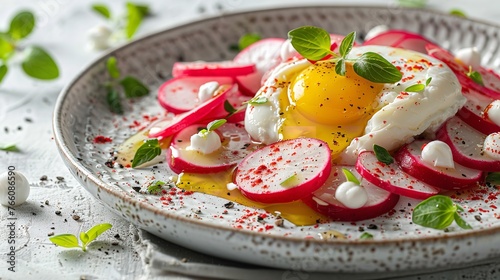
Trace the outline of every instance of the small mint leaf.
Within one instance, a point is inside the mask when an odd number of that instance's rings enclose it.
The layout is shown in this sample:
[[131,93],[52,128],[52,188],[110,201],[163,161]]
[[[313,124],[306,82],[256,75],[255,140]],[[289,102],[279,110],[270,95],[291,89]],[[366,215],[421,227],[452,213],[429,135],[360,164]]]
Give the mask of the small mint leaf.
[[121,102],[121,98],[118,92],[115,88],[111,87],[107,87],[107,102],[111,112],[122,115],[124,113]]
[[376,156],[379,161],[388,165],[393,163],[394,161],[394,159],[386,149],[380,146],[375,144],[373,147],[374,152]]
[[0,151],[15,152],[20,152],[20,149],[15,145],[7,145],[9,146],[0,147]]
[[420,92],[424,90],[425,90],[426,86],[423,84],[416,84],[412,85],[408,87],[403,91],[407,92]]
[[27,11],[23,11],[15,15],[10,24],[9,29],[7,33],[12,39],[16,41],[24,38],[31,34],[35,26],[35,18],[32,12]]
[[8,71],[8,69],[7,65],[0,65],[0,84],[6,75]]
[[237,112],[237,109],[234,108],[228,100],[227,99],[224,103],[224,107],[225,111],[229,113],[229,114],[233,114],[233,113]]
[[103,233],[113,227],[112,226],[112,225],[108,223],[102,223],[104,224],[99,224],[94,226],[86,232],[86,234],[88,237],[88,241],[86,242],[87,244],[93,241],[94,240]]
[[220,119],[210,122],[207,126],[207,130],[209,131],[213,131],[225,124],[228,121],[225,119]]
[[92,9],[97,13],[104,17],[104,18],[109,19],[111,18],[111,13],[109,9],[106,5],[102,4],[94,4],[93,6],[92,4]]
[[351,171],[345,168],[342,168],[342,171],[344,175],[345,176],[347,181],[352,182],[358,185],[360,185],[360,182]]
[[71,248],[80,247],[78,240],[76,236],[72,234],[60,234],[62,235],[57,235],[49,238],[50,241],[55,244],[59,246],[67,248]]
[[355,72],[360,76],[372,82],[377,83],[395,83],[401,80],[402,74],[396,67],[379,54],[372,52],[366,52],[361,56],[357,59],[353,66]]
[[149,139],[151,140],[146,140],[144,144],[137,150],[134,156],[132,163],[132,168],[134,168],[148,162],[152,160],[161,154],[161,148],[158,139]]
[[341,76],[345,76],[346,72],[346,63],[344,59],[341,59],[337,61],[335,65],[335,70],[337,74]]
[[106,62],[106,66],[109,74],[112,78],[116,79],[120,77],[120,73],[119,69],[117,65],[117,61],[116,57],[112,56],[108,58],[108,59]]
[[147,192],[151,194],[155,194],[155,195],[161,192],[163,184],[164,186],[165,184],[165,182],[161,181],[156,181],[152,183],[147,187]]
[[120,81],[120,83],[123,87],[125,92],[125,96],[128,98],[141,97],[146,95],[149,94],[150,89],[137,79],[133,77],[129,76],[126,77]]
[[352,50],[356,36],[356,32],[351,32],[345,37],[344,38],[341,43],[339,48],[339,52],[342,58],[346,58],[346,57],[351,50]]
[[43,80],[50,80],[55,79],[59,77],[59,69],[56,63],[50,55],[43,49],[39,47],[35,46],[31,46],[26,49],[24,58],[22,62],[22,68],[27,75],[31,77]]
[[371,234],[367,232],[364,232],[360,237],[360,239],[373,239],[374,236]]
[[255,97],[249,100],[247,103],[251,105],[260,105],[264,104],[268,102],[268,98],[263,96],[258,96],[260,97]]

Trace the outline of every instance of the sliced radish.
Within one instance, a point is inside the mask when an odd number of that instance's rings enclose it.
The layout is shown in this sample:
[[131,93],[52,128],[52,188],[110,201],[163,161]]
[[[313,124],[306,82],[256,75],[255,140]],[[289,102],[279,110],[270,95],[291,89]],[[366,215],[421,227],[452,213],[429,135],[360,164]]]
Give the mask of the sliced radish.
[[211,62],[199,61],[193,62],[178,62],[174,63],[172,71],[172,77],[187,76],[211,76],[209,77],[217,76],[232,77],[248,75],[256,72],[256,67],[254,63],[241,63],[230,61]]
[[342,172],[342,168],[349,169],[359,180],[361,176],[356,172],[354,167],[344,166],[333,166],[330,175],[324,185],[308,197],[302,200],[313,209],[329,217],[335,221],[359,221],[374,218],[392,210],[399,200],[399,195],[391,193],[380,188],[365,180],[361,180],[361,185],[368,194],[368,200],[366,204],[360,208],[354,209],[346,207],[335,198],[335,193],[338,186],[346,181],[345,177]]
[[161,106],[173,113],[182,113],[193,109],[202,103],[198,97],[200,86],[209,82],[216,82],[220,85],[226,84],[230,85],[234,83],[234,79],[230,77],[196,77],[182,76],[180,77],[172,78],[160,86],[158,93],[158,100]]
[[323,185],[331,171],[331,152],[327,143],[317,139],[311,138],[296,138],[298,139],[287,140],[274,143],[256,151],[248,156],[238,164],[234,179],[236,184],[244,196],[254,201],[266,203],[285,203],[301,199],[309,195]]
[[203,118],[203,120],[208,120],[208,122],[213,120],[218,119],[226,118],[227,122],[236,123],[244,121],[246,108],[243,104],[247,101],[251,99],[251,97],[242,94],[238,91],[233,92],[229,92],[227,96],[227,100],[232,107],[238,111],[234,113],[228,117],[229,113],[225,108],[225,104],[224,103],[214,110],[210,114]]
[[500,161],[494,159],[483,153],[483,145],[487,135],[484,134],[476,130],[457,117],[452,117],[436,132],[436,137],[450,146],[455,162],[467,167],[478,169],[485,171],[500,171]]
[[417,199],[425,199],[438,193],[438,189],[425,183],[424,183],[404,172],[400,169],[397,163],[393,163],[388,165],[379,161],[373,152],[369,151],[365,151],[359,155],[356,164],[356,169],[363,178],[381,188],[392,193]]
[[280,51],[285,39],[279,38],[267,38],[252,44],[240,52],[233,60],[235,63],[249,64],[254,63],[257,70],[255,73],[244,76],[240,76],[236,77],[236,80],[242,93],[249,96],[254,96],[261,86],[261,81],[264,74],[265,73],[276,66],[281,62]]
[[406,145],[399,150],[395,156],[395,158],[403,171],[421,181],[438,188],[448,190],[452,190],[468,188],[476,186],[482,176],[482,171],[465,167],[455,162],[455,168],[436,167],[426,162],[422,159],[422,148],[430,141],[418,140]]
[[178,133],[172,138],[172,143],[167,153],[167,160],[170,168],[177,173],[185,172],[198,173],[212,173],[226,170],[234,166],[246,156],[255,150],[257,146],[253,144],[249,135],[241,124],[227,123],[217,129],[216,133],[218,133],[221,138],[222,145],[220,149],[210,154],[205,154],[189,149],[190,143],[190,137],[194,134],[198,133],[199,128],[205,128],[206,124],[198,124],[189,126]]
[[153,124],[149,131],[148,137],[152,138],[160,138],[158,137],[166,138],[178,132],[184,128],[199,121],[223,104],[226,99],[228,94],[231,92],[237,91],[237,86],[235,85],[221,87],[219,94],[201,104],[197,107],[190,111],[176,115],[171,118],[161,120]]
[[481,94],[475,90],[463,87],[462,90],[463,95],[467,98],[466,104],[457,112],[457,116],[461,118],[465,122],[479,131],[485,134],[489,134],[500,131],[500,126],[499,126],[488,119],[485,113],[491,104],[495,99],[489,97]]
[[391,30],[382,33],[364,42],[363,45],[380,45],[406,49],[411,50],[417,51],[422,53],[426,53],[426,48],[425,48],[427,44],[436,44],[427,38],[419,34],[407,31],[401,30]]
[[426,47],[428,54],[444,62],[454,71],[462,86],[473,89],[485,95],[496,99],[500,99],[500,77],[496,73],[491,70],[481,67],[478,69],[473,69],[474,71],[478,71],[482,76],[484,86],[477,83],[467,76],[467,74],[469,71],[469,66],[461,63],[448,51],[436,45],[432,44],[428,44]]

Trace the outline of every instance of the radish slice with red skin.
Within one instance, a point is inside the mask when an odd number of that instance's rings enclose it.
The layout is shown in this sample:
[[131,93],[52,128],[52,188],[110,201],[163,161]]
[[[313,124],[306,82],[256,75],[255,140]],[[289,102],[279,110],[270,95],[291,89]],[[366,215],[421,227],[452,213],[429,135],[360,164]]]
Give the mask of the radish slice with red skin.
[[281,38],[267,38],[254,43],[244,49],[232,60],[237,63],[251,63],[255,64],[257,71],[254,73],[249,75],[236,77],[236,80],[242,93],[249,96],[254,96],[261,86],[261,81],[264,73],[277,66],[281,62],[280,51],[285,39]]
[[209,82],[216,82],[220,85],[227,84],[234,84],[234,79],[230,77],[196,77],[182,76],[173,78],[161,85],[158,91],[158,100],[161,106],[168,110],[168,111],[176,114],[189,111],[200,105],[202,103],[198,98],[199,87]]
[[251,74],[257,71],[254,63],[239,63],[231,61],[208,62],[202,61],[196,61],[192,62],[178,62],[174,63],[172,70],[172,77],[189,76],[206,76],[215,77],[213,76],[231,77],[242,76]]
[[490,121],[484,113],[490,105],[495,99],[489,97],[481,94],[474,90],[463,87],[462,90],[463,95],[467,98],[466,104],[458,111],[456,115],[466,123],[472,127],[485,134],[489,134],[500,131],[500,126]]
[[454,161],[464,166],[485,171],[500,171],[500,161],[494,159],[483,153],[483,148],[482,148],[487,135],[483,134],[467,124],[458,117],[452,117],[440,127],[436,134],[437,139],[441,140],[449,145],[452,151]]
[[184,129],[175,135],[172,139],[171,145],[167,152],[167,160],[170,168],[178,174],[182,172],[198,173],[202,174],[219,172],[224,171],[234,166],[246,156],[255,150],[259,146],[252,144],[252,140],[242,125],[233,123],[226,123],[220,127],[215,131],[221,138],[222,145],[220,149],[210,154],[203,154],[197,151],[189,150],[190,140],[192,135],[198,133],[200,127],[202,128],[206,127],[206,124],[198,124],[192,125]]
[[[285,203],[301,199],[308,196],[323,185],[331,171],[331,152],[327,143],[317,139],[311,138],[297,138],[293,139],[277,142],[260,149],[251,154],[238,164],[235,174],[234,181],[244,196],[255,201],[265,203]],[[292,184],[288,184],[291,180]]]
[[427,44],[436,44],[420,34],[414,33],[408,31],[400,30],[391,30],[380,34],[364,42],[363,45],[378,45],[389,46],[397,48],[400,48],[417,51],[417,52],[426,53],[426,48],[425,48]]
[[429,141],[421,140],[417,140],[403,147],[396,153],[395,158],[401,169],[408,174],[428,184],[441,189],[448,190],[455,190],[475,187],[481,179],[483,172],[479,170],[468,168],[457,163],[455,163],[455,168],[436,167],[424,161],[421,156],[423,146],[430,142]]
[[467,76],[469,69],[468,65],[464,65],[458,62],[452,54],[446,50],[436,45],[428,44],[426,47],[428,55],[437,58],[445,63],[453,70],[463,87],[471,88],[487,96],[491,97],[495,99],[500,99],[500,76],[493,71],[482,67],[472,70],[477,71],[481,74],[483,80],[484,86],[477,83]]
[[222,104],[211,113],[202,120],[208,120],[208,122],[218,119],[226,118],[227,122],[236,123],[244,121],[246,108],[243,104],[252,98],[242,94],[238,91],[228,93],[227,97],[227,101],[231,104],[233,108],[239,110],[228,117],[229,113],[226,110],[224,104],[225,102]]
[[425,183],[424,183],[404,172],[400,169],[397,163],[393,163],[388,165],[379,161],[373,151],[365,151],[359,154],[355,167],[358,172],[364,179],[385,190],[395,194],[417,199],[425,199],[439,193],[438,189]]
[[196,123],[216,109],[226,100],[228,94],[233,91],[237,91],[237,87],[234,83],[233,85],[221,87],[219,90],[219,94],[201,104],[197,107],[187,112],[176,115],[171,118],[160,120],[152,125],[149,131],[148,137],[153,138],[166,138],[176,133],[192,124]]
[[[377,217],[393,209],[399,200],[400,196],[389,192],[382,189],[365,180],[361,180],[361,176],[356,172],[354,167],[350,166],[333,166],[330,175],[324,185],[307,198],[303,199],[303,202],[316,211],[331,218],[333,221],[351,221],[351,222],[369,219]],[[352,209],[345,206],[335,198],[335,193],[338,186],[342,183],[346,181],[344,174],[343,176],[342,168],[348,169],[361,181],[361,185],[368,194],[368,200],[366,204],[360,208],[356,209]]]

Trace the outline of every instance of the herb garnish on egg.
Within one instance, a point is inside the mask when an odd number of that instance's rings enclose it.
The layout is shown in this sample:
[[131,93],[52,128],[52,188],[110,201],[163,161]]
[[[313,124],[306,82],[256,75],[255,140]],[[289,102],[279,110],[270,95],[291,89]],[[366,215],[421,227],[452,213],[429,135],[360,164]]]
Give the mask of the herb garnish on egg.
[[301,55],[311,61],[318,61],[330,56],[333,57],[328,59],[336,63],[335,70],[338,75],[345,76],[346,70],[346,62],[353,62],[352,66],[355,73],[368,80],[375,83],[394,83],[399,81],[402,77],[402,73],[392,64],[380,55],[374,52],[367,52],[355,59],[348,59],[347,56],[351,50],[355,41],[356,33],[352,32],[343,39],[339,48],[339,55],[331,50],[331,40],[328,32],[321,28],[312,26],[304,26],[293,30],[288,33],[292,45],[297,51]]

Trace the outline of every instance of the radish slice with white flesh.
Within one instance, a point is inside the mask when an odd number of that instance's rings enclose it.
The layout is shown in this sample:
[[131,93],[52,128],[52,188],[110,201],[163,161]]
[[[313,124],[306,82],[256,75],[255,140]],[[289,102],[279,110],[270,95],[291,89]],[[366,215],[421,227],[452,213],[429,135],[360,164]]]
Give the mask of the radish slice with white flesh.
[[180,77],[172,78],[160,86],[158,93],[158,100],[161,106],[168,110],[168,111],[176,114],[189,111],[200,105],[203,101],[200,100],[198,94],[201,86],[210,82],[216,82],[220,85],[226,84],[230,85],[234,83],[234,79],[230,77],[196,77],[182,76]]
[[457,112],[457,116],[461,118],[464,122],[473,127],[479,131],[485,134],[489,134],[500,131],[500,126],[494,123],[487,118],[487,114],[485,114],[490,105],[495,99],[489,97],[481,94],[475,90],[463,87],[462,90],[463,95],[467,98],[467,101],[463,107]]
[[441,189],[448,190],[454,190],[475,187],[482,177],[482,171],[475,169],[468,168],[457,163],[454,164],[455,168],[449,168],[434,166],[426,162],[422,158],[422,148],[430,141],[421,140],[417,140],[403,147],[396,153],[395,158],[401,169],[408,174],[428,184]]
[[208,76],[212,77],[215,76],[232,77],[248,75],[256,72],[256,67],[254,63],[239,63],[231,61],[208,62],[202,61],[196,61],[192,62],[178,62],[174,63],[172,70],[172,77],[189,76]]
[[397,48],[400,48],[417,51],[417,52],[426,53],[426,48],[424,47],[428,44],[434,44],[432,41],[426,38],[419,34],[413,33],[408,31],[398,30],[391,30],[382,33],[364,42],[363,45],[378,45],[389,46]]
[[[304,203],[316,211],[331,218],[333,221],[351,221],[351,222],[369,219],[377,217],[393,209],[399,200],[400,196],[386,191],[365,180],[362,180],[360,175],[356,172],[354,167],[350,166],[333,166],[330,175],[324,185],[313,193],[312,196],[303,199]],[[346,180],[341,168],[345,168],[350,171],[360,180],[361,184],[368,196],[368,200],[362,208],[353,209],[347,207],[335,198],[336,189]]]
[[366,180],[383,189],[392,193],[416,199],[425,199],[439,193],[438,189],[423,182],[402,171],[395,162],[388,165],[379,161],[373,151],[365,151],[359,154],[356,164],[356,169],[361,176]]
[[171,118],[160,120],[153,124],[149,130],[148,137],[153,138],[166,138],[176,133],[192,124],[196,123],[216,109],[226,100],[228,94],[233,91],[237,91],[237,85],[235,84],[229,86],[227,85],[219,88],[220,93],[191,110],[174,116]]
[[182,172],[199,173],[212,173],[226,170],[234,166],[246,156],[255,150],[259,146],[252,144],[252,140],[242,125],[233,123],[226,123],[211,133],[218,133],[221,139],[221,147],[215,152],[208,154],[204,154],[194,150],[189,149],[191,136],[198,133],[199,129],[207,126],[203,124],[197,124],[189,126],[178,133],[172,138],[171,146],[167,152],[167,160],[170,168],[178,174]]
[[489,69],[483,67],[479,67],[479,69],[471,69],[480,73],[483,81],[483,85],[477,83],[467,76],[467,74],[469,71],[469,66],[461,63],[448,51],[436,45],[428,44],[426,47],[428,55],[437,58],[445,63],[454,71],[462,86],[473,89],[487,96],[491,97],[495,99],[500,99],[500,76],[493,71]]
[[295,139],[280,141],[264,147],[256,151],[248,156],[239,163],[235,172],[234,181],[244,196],[255,201],[265,203],[285,203],[301,199],[308,196],[323,185],[331,171],[331,152],[327,143],[317,139],[311,138],[297,138]]
[[478,169],[485,171],[500,171],[500,161],[490,157],[483,152],[483,148],[484,142],[487,136],[468,125],[458,117],[452,117],[440,127],[436,134],[437,139],[441,140],[449,145],[452,151],[454,161],[466,167]]
[[266,38],[268,39],[263,39],[256,42],[247,47],[240,52],[236,56],[233,61],[237,63],[248,64],[255,64],[257,72],[244,76],[240,76],[236,77],[236,80],[242,93],[249,96],[254,96],[261,86],[261,81],[264,74],[265,73],[276,66],[281,62],[280,51],[285,39],[279,38]]

